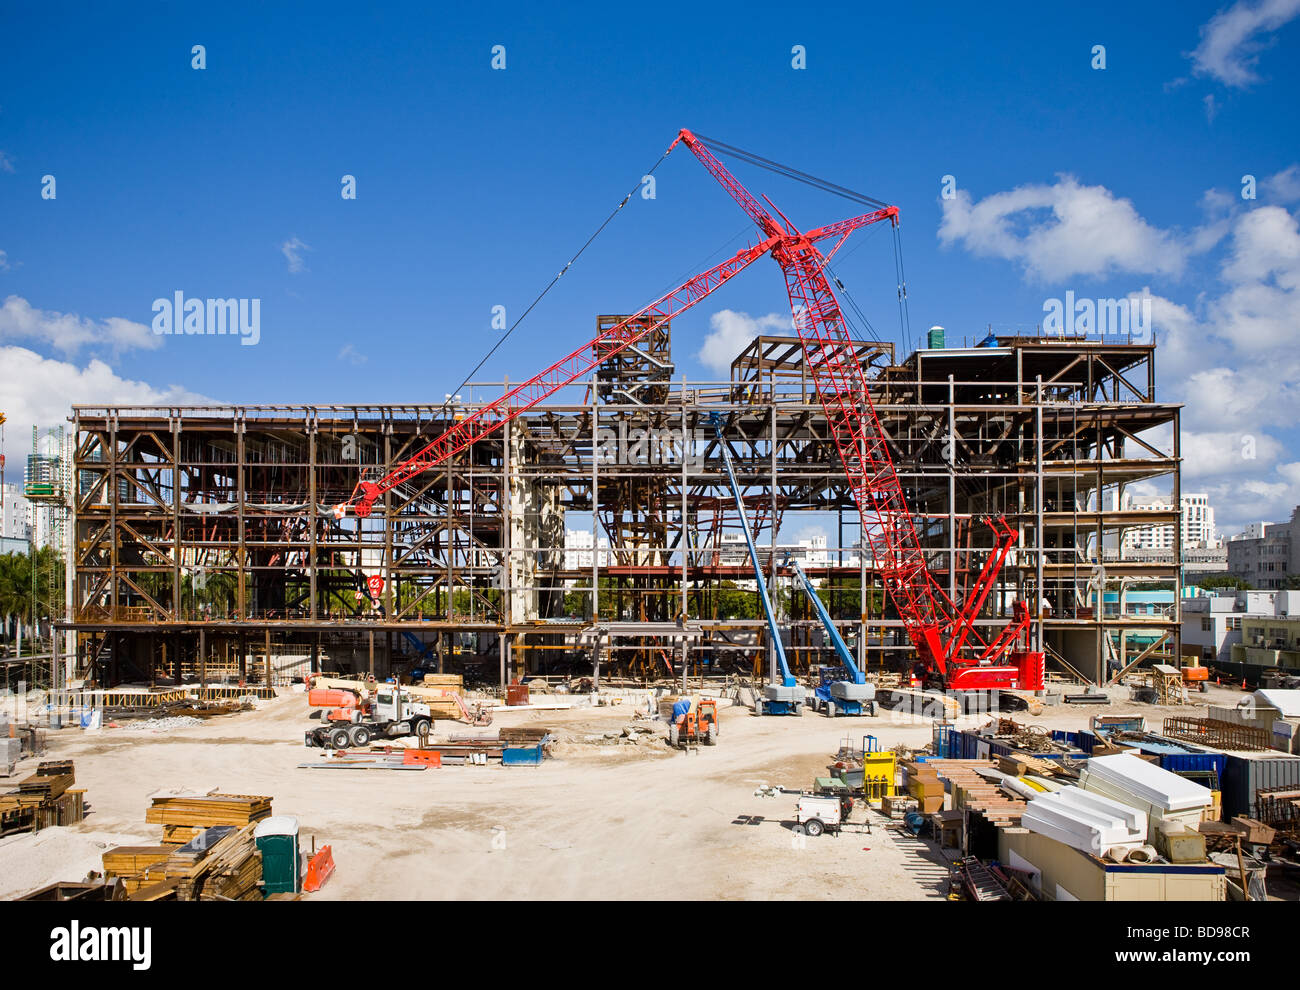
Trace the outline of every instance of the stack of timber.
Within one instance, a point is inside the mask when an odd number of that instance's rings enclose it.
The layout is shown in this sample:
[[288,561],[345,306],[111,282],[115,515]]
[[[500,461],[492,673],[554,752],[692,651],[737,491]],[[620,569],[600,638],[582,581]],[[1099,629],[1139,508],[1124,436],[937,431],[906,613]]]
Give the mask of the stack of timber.
[[521,726],[517,727],[504,727],[498,730],[498,737],[507,747],[525,747],[536,746],[544,742],[551,736],[551,732],[548,728]]
[[189,842],[206,829],[221,826],[233,826],[240,827],[253,824],[271,815],[271,797],[212,793],[204,795],[154,797],[152,806],[146,812],[146,822],[164,826],[163,842],[173,844]]
[[[263,895],[259,885],[262,878],[261,854],[256,848],[253,823],[240,827],[222,826],[206,829],[190,842],[173,850],[162,866],[162,881],[174,883],[175,899],[186,901],[203,900],[262,900]],[[147,888],[141,888],[138,893],[146,893]]]
[[422,686],[433,688],[441,688],[451,690],[459,694],[463,692],[463,676],[459,674],[425,674],[422,681]]
[[18,790],[0,795],[0,835],[40,830],[47,827],[69,825],[79,822],[84,818],[85,810],[84,789],[74,789],[75,772],[72,760],[42,762],[38,764],[37,772],[19,781]]
[[150,846],[121,846],[105,852],[102,857],[105,881],[120,879],[128,895],[134,895],[139,891],[164,879],[163,868],[175,846],[163,844]]
[[997,783],[982,776],[977,769],[995,769],[994,760],[964,760],[930,759],[925,765],[934,769],[939,778],[949,781],[953,810],[969,809],[979,813],[995,826],[1018,825],[1027,803],[1024,799],[1011,797],[1002,790]]

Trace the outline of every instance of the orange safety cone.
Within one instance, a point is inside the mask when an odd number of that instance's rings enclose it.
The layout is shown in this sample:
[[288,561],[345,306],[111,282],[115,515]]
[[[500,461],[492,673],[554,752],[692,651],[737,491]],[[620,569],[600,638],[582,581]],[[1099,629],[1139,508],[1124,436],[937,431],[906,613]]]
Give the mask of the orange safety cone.
[[304,885],[304,890],[311,892],[318,891],[333,873],[335,869],[331,846],[325,844],[308,862],[307,876]]
[[1244,676],[1241,685],[1241,689],[1244,691],[1248,690],[1247,689],[1247,684],[1245,679]]

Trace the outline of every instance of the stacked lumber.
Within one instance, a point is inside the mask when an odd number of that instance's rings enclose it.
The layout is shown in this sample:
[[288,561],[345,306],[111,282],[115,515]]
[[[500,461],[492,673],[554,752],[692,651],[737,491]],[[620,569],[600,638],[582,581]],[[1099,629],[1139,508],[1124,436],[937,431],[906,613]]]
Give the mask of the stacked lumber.
[[[145,822],[171,827],[200,828],[205,829],[220,826],[244,826],[270,816],[272,799],[267,796],[258,796],[212,793],[214,794],[165,797],[154,797],[152,806],[146,811]],[[173,831],[169,841],[180,839],[181,835]],[[192,832],[186,840],[194,837]]]
[[1022,799],[1009,796],[995,783],[980,775],[975,768],[994,769],[994,760],[928,760],[926,765],[933,768],[940,778],[949,781],[953,798],[953,809],[972,809],[996,826],[1018,825],[1027,802]]
[[53,774],[44,774],[39,772],[21,780],[18,786],[20,795],[30,800],[34,798],[38,803],[55,799],[61,796],[75,781],[73,773]]
[[105,880],[120,879],[128,895],[133,895],[142,889],[158,882],[162,877],[162,868],[173,848],[166,845],[148,846],[122,846],[106,851],[102,857]]
[[171,825],[164,825],[162,839],[163,843],[171,845],[184,845],[203,832],[205,826]]
[[423,686],[428,687],[449,689],[459,694],[463,692],[463,676],[459,674],[425,674],[422,681]]
[[163,879],[174,883],[176,900],[261,900],[263,895],[259,887],[262,878],[261,857],[254,840],[254,823],[240,827],[222,826],[206,830],[192,842],[172,852],[163,866]]
[[0,795],[0,835],[30,831],[38,831],[47,827],[73,824],[82,820],[85,812],[84,789],[74,789],[75,773],[72,761],[41,762],[36,772],[20,781],[17,790]]
[[103,853],[102,859],[105,878],[137,876],[152,866],[166,862],[172,851],[172,847],[165,845],[153,845],[149,846],[122,846],[111,849]]
[[548,728],[534,727],[503,727],[498,731],[499,740],[511,747],[525,747],[536,746],[552,733]]
[[1022,777],[1028,774],[1052,778],[1057,775],[1060,769],[1060,765],[1053,761],[1021,753],[998,756],[997,769],[1006,774],[1017,777]]

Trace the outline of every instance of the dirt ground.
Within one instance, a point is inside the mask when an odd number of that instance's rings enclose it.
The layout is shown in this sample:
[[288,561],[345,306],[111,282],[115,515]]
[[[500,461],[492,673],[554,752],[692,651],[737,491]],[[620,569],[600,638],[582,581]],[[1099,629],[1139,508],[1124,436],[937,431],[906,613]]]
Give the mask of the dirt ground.
[[[0,899],[48,882],[80,880],[110,845],[158,841],[159,828],[143,823],[150,795],[165,788],[272,795],[274,812],[298,817],[304,844],[331,844],[338,869],[318,899],[862,899],[885,900],[940,898],[946,895],[949,851],[910,836],[876,812],[855,811],[852,825],[840,835],[804,839],[791,832],[795,795],[754,796],[760,784],[809,788],[843,740],[875,734],[885,749],[901,743],[918,749],[932,738],[929,722],[884,711],[872,718],[758,717],[739,707],[722,710],[719,745],[690,753],[673,752],[657,740],[636,745],[585,745],[585,736],[616,731],[632,723],[630,706],[499,713],[492,727],[529,724],[555,728],[562,742],[542,767],[451,766],[419,772],[298,769],[321,753],[303,746],[303,731],[312,725],[303,693],[287,693],[253,711],[159,732],[51,730],[48,758],[71,758],[93,812],[79,825],[0,839]],[[1086,726],[1091,715],[1139,712],[1157,729],[1164,714],[1205,714],[1203,706],[1163,708],[1128,703],[1121,687],[1110,706],[1051,706],[1037,719],[1017,713],[1017,721],[1073,730]],[[1214,688],[1203,700],[1234,705],[1241,692]],[[437,735],[484,731],[439,721]],[[35,769],[29,760],[2,786]],[[977,716],[959,724],[975,726],[988,720]]]

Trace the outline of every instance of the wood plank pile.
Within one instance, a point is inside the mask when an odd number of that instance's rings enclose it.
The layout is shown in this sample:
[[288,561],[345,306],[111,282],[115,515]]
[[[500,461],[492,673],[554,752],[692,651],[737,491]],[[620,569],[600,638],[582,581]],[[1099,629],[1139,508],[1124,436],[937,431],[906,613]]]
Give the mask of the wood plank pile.
[[123,846],[106,851],[102,857],[105,880],[120,879],[129,896],[144,888],[163,879],[163,867],[175,846],[162,844],[151,846]]
[[263,899],[261,855],[254,838],[255,824],[271,814],[271,798],[262,796],[216,794],[157,797],[146,813],[146,821],[163,826],[163,842],[155,846],[122,846],[102,854],[106,879],[119,878],[131,900],[257,900]]
[[18,790],[0,795],[0,835],[39,830],[53,826],[70,825],[83,820],[85,812],[85,790],[73,788],[75,772],[72,760],[42,762],[38,764],[37,771],[19,781]]
[[519,726],[521,727],[504,727],[500,729],[498,734],[501,741],[511,747],[529,747],[537,745],[552,733],[548,728]]
[[191,830],[184,838],[189,841],[195,828],[210,828],[223,825],[242,826],[257,822],[271,815],[271,797],[257,796],[213,793],[214,794],[161,797],[154,797],[152,806],[146,812],[145,822],[174,828],[171,837],[163,836],[168,841],[177,841],[184,835],[177,829],[186,828]]
[[1002,772],[1017,777],[1032,774],[1045,777],[1057,777],[1060,766],[1054,761],[1032,756],[1027,754],[1017,753],[1010,755],[998,756],[997,769]]
[[933,759],[925,762],[927,766],[934,768],[940,778],[949,781],[954,810],[969,809],[976,811],[996,826],[1018,825],[1027,802],[1023,799],[1009,796],[995,783],[978,774],[976,768],[995,769],[995,763],[991,760],[961,760]]
[[261,856],[254,841],[254,823],[239,827],[223,826],[206,830],[190,843],[175,849],[162,866],[162,880],[173,881],[176,899],[185,901],[202,900],[262,900],[262,893],[258,885],[262,878]]

